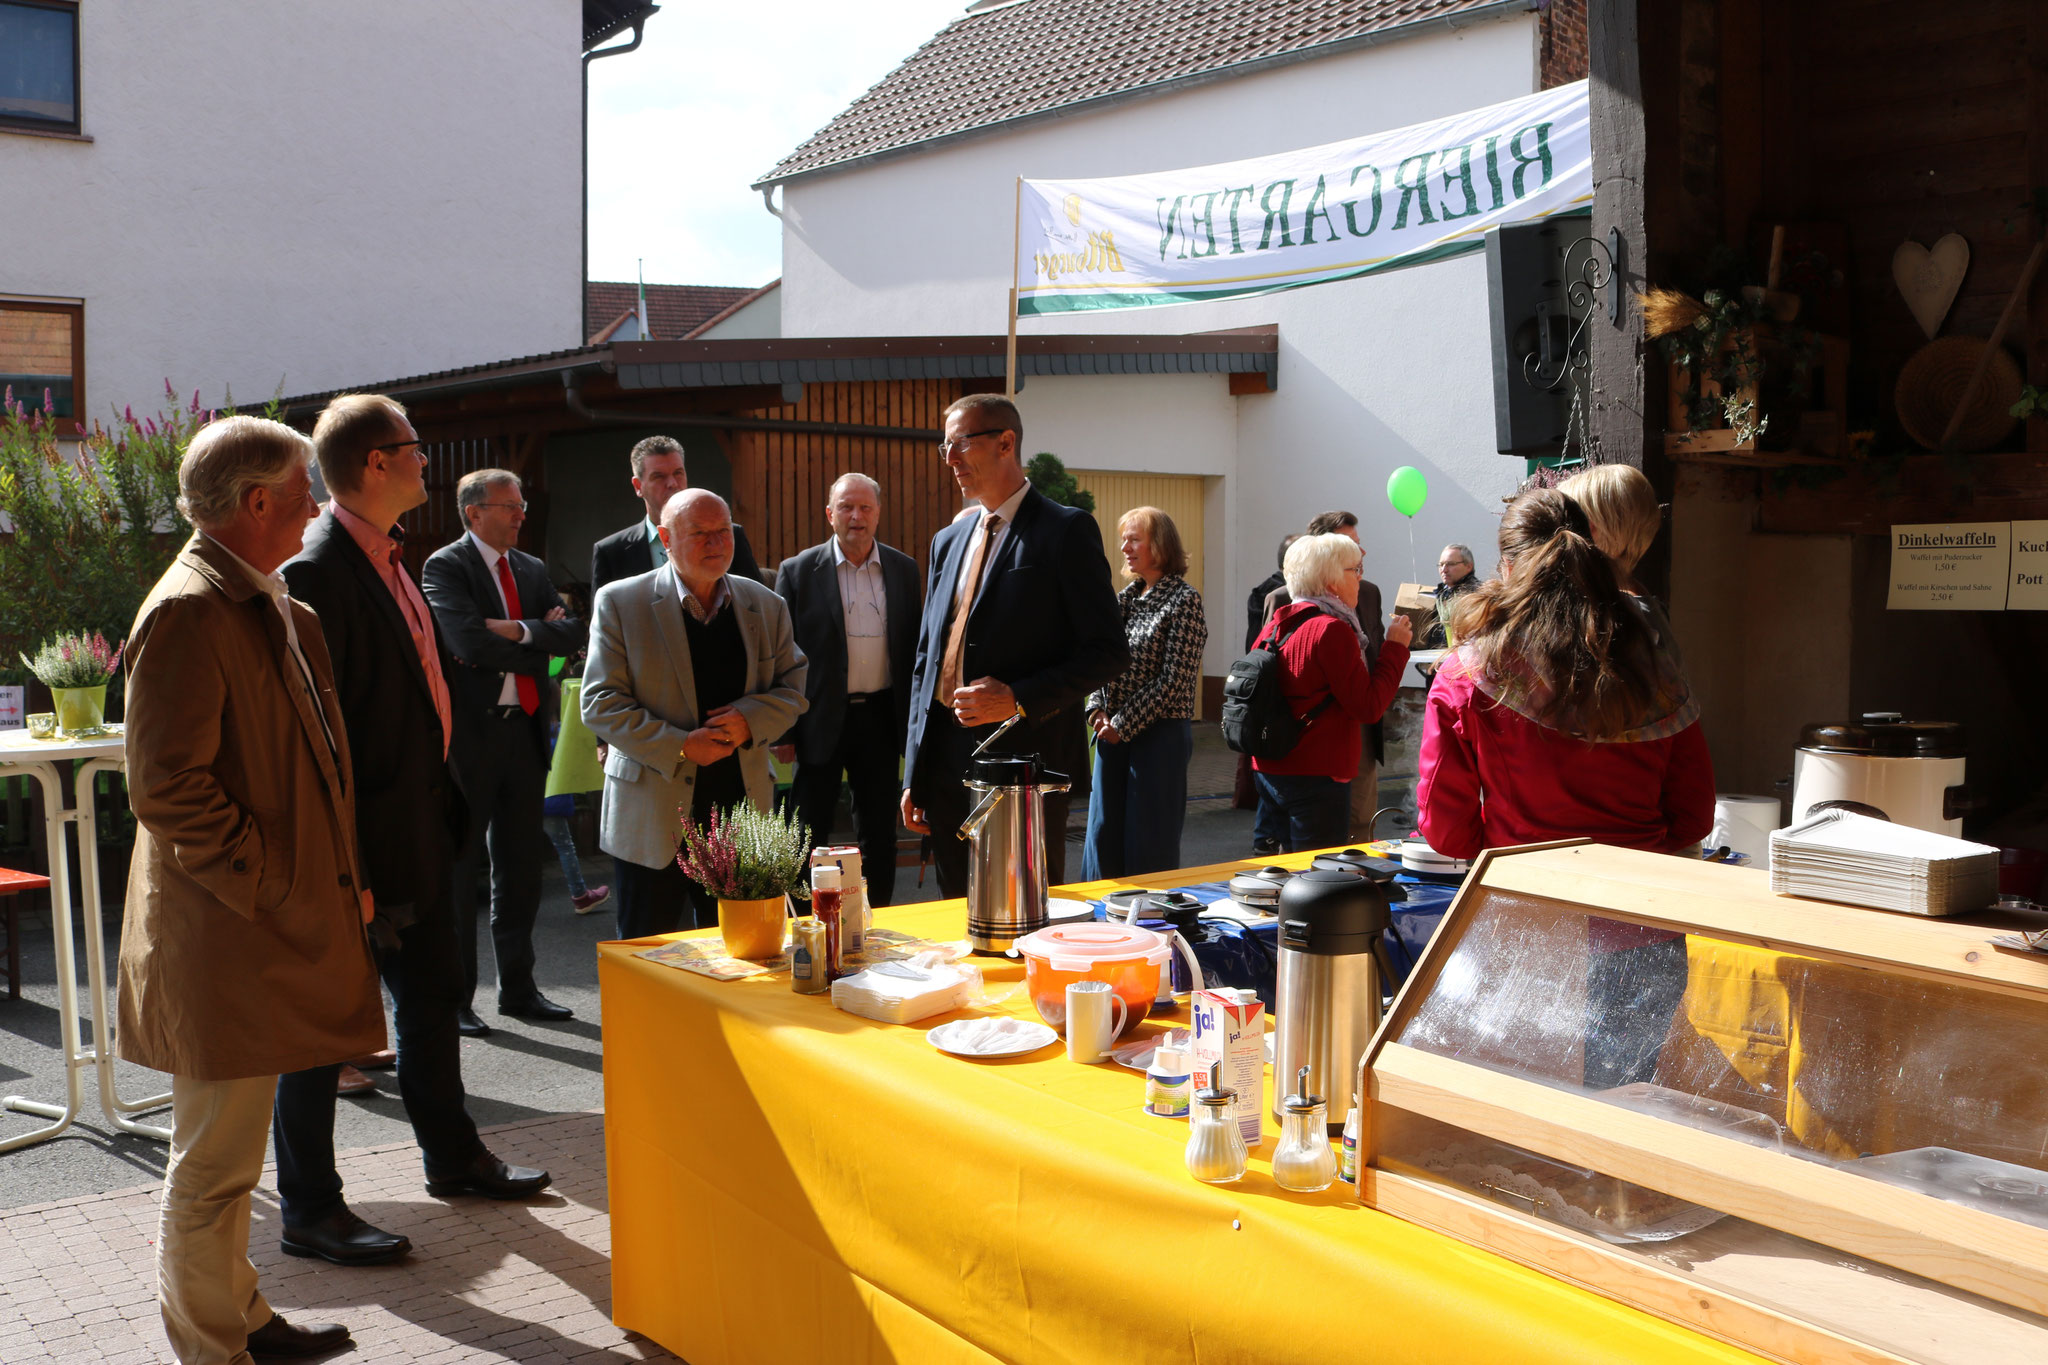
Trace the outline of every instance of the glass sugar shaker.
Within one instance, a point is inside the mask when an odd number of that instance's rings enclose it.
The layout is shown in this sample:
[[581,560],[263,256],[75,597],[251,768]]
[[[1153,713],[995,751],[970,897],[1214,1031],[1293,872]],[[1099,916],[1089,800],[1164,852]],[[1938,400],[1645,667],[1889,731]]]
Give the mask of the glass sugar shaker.
[[1325,1099],[1308,1091],[1309,1066],[1299,1068],[1296,1092],[1282,1100],[1282,1129],[1271,1167],[1276,1185],[1294,1192],[1316,1192],[1327,1188],[1336,1180],[1338,1169],[1336,1156],[1328,1139]]
[[1236,1098],[1236,1090],[1221,1085],[1222,1063],[1220,1059],[1211,1070],[1208,1085],[1194,1093],[1190,1117],[1190,1133],[1185,1149],[1185,1160],[1189,1173],[1199,1181],[1215,1184],[1235,1183],[1243,1177],[1247,1169],[1248,1150],[1231,1106]]

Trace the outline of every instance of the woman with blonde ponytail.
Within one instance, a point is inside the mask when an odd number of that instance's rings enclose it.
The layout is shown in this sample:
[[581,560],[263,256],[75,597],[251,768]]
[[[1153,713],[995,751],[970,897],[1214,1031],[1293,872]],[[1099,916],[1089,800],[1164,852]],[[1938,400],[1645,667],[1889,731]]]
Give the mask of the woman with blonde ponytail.
[[1668,853],[1696,843],[1711,827],[1714,801],[1711,764],[1698,722],[1699,707],[1674,659],[1624,591],[1613,563],[1595,542],[1584,509],[1556,489],[1536,489],[1520,496],[1503,515],[1500,533],[1501,577],[1473,591],[1459,606],[1459,647],[1439,666],[1426,706],[1417,797],[1422,834],[1437,851],[1466,859],[1487,848],[1575,837]]

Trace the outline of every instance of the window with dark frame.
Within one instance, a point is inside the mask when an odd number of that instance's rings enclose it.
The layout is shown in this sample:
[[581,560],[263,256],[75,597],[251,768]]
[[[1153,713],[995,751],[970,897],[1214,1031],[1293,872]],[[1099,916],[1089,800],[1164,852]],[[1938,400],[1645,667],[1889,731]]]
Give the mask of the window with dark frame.
[[47,410],[59,420],[59,430],[68,434],[80,430],[85,398],[83,367],[83,306],[79,304],[6,299],[0,297],[0,390],[11,391],[13,401],[38,414]]
[[80,133],[78,10],[76,0],[0,0],[0,129]]

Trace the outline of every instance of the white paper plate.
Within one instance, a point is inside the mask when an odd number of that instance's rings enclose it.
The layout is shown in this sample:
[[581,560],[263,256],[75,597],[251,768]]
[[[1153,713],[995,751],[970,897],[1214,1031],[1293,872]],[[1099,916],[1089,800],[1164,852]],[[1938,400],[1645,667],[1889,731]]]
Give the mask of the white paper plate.
[[1028,1024],[1018,1035],[1014,1044],[1001,1050],[987,1051],[966,1051],[949,1043],[954,1031],[974,1021],[956,1020],[929,1030],[926,1035],[928,1042],[946,1053],[971,1059],[983,1059],[1016,1056],[1038,1050],[1058,1040],[1058,1034],[1051,1028],[1041,1023]]
[[1049,921],[1054,922],[1091,918],[1093,914],[1093,906],[1089,901],[1069,898],[1049,897],[1047,905]]

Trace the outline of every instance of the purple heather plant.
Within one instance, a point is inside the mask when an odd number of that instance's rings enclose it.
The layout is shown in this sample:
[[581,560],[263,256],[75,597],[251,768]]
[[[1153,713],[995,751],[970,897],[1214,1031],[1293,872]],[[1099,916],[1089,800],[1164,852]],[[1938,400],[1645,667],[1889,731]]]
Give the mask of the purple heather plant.
[[61,634],[44,642],[32,656],[21,655],[24,666],[48,688],[89,688],[105,685],[118,668],[125,644],[111,647],[102,633],[94,632],[78,634]]
[[680,807],[682,845],[676,861],[686,874],[722,900],[755,900],[790,894],[808,900],[807,872],[811,837],[804,822],[761,812],[744,798],[723,811],[712,810],[703,825],[690,818],[688,807]]

